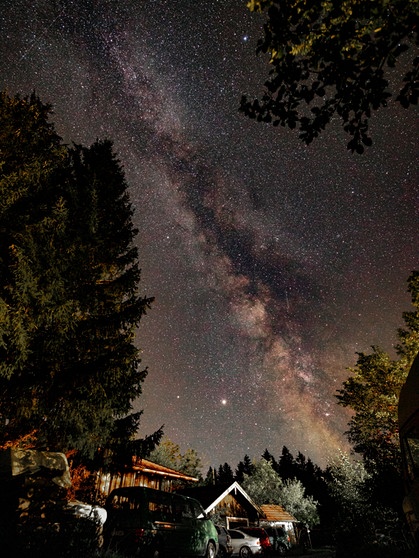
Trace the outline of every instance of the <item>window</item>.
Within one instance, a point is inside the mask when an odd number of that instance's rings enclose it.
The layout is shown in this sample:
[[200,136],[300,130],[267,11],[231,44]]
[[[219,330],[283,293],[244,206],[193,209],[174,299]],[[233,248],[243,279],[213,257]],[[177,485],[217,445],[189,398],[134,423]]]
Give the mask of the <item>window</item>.
[[243,539],[244,537],[244,535],[240,532],[232,530],[232,531],[229,532],[232,539]]

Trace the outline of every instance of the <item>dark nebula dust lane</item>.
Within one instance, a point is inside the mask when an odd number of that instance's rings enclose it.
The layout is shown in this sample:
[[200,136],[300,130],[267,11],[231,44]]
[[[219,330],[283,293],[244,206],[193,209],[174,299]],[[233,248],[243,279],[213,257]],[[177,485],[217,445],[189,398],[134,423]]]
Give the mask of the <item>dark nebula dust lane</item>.
[[237,112],[242,92],[257,94],[266,75],[266,60],[254,54],[262,23],[240,0],[197,2],[182,0],[106,1],[0,0],[0,88],[26,95],[35,90],[44,102],[53,104],[53,120],[64,141],[89,144],[97,138],[111,137],[126,172],[135,213],[142,272],[141,292],[157,299],[137,332],[144,364],[150,370],[137,406],[144,411],[140,435],[149,434],[164,423],[166,435],[184,449],[196,448],[206,466],[227,462],[234,468],[245,454],[257,459],[266,448],[277,457],[285,444],[294,454],[300,451],[322,466],[340,448],[345,449],[347,413],[336,405],[335,393],[356,361],[356,353],[377,344],[390,352],[404,311],[411,309],[406,280],[419,263],[418,232],[417,110],[407,111],[393,104],[372,118],[374,145],[363,157],[347,153],[344,133],[335,124],[308,148],[300,144],[295,133],[248,120]]

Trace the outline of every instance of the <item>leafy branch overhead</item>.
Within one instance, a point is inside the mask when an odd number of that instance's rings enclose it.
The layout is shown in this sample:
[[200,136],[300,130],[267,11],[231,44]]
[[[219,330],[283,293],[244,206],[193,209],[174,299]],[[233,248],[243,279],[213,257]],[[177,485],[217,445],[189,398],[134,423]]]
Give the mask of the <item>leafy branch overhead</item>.
[[[266,13],[267,19],[264,25],[264,37],[259,40],[256,53],[269,53],[271,68],[261,99],[249,100],[245,94],[241,100],[240,110],[250,118],[299,130],[299,138],[308,145],[324,130],[334,117],[339,116],[345,131],[351,138],[347,146],[352,152],[363,153],[364,147],[373,144],[369,132],[369,120],[373,111],[386,106],[391,96],[404,108],[417,104],[419,93],[418,66],[418,36],[419,0],[289,0],[250,0],[247,5],[251,11]],[[393,70],[397,63],[402,67],[401,73]]]

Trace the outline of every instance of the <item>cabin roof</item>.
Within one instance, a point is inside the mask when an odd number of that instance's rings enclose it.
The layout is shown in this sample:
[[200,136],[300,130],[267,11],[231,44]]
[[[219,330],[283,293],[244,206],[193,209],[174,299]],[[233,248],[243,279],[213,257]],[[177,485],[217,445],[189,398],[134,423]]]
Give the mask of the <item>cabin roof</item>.
[[244,499],[246,501],[259,513],[259,508],[253,501],[250,497],[239,484],[235,481],[223,491],[219,495],[209,506],[205,508],[205,512],[207,513],[210,511],[229,494],[233,492],[235,494],[239,493]]
[[266,504],[259,506],[265,517],[266,521],[273,522],[297,522],[299,521],[282,507],[283,506],[272,504]]
[[132,469],[136,471],[150,475],[154,475],[162,477],[167,478],[186,481],[198,482],[198,478],[191,476],[162,465],[160,465],[146,459],[140,458],[136,458],[133,462]]
[[229,485],[210,485],[198,487],[193,487],[182,489],[180,493],[197,499],[202,505],[206,513],[208,513],[212,510],[228,495],[232,493],[242,502],[247,506],[254,509],[259,516],[260,514],[260,509],[240,485],[236,481]]

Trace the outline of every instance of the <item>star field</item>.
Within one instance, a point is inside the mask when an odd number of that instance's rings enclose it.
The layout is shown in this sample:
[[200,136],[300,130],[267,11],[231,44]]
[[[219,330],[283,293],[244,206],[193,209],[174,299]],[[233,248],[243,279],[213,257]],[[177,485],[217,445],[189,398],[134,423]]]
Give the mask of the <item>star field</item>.
[[346,151],[347,139],[337,125],[330,128],[309,148],[300,144],[295,133],[250,121],[237,112],[242,92],[257,95],[266,75],[266,59],[254,55],[263,22],[246,9],[246,1],[84,0],[2,0],[0,15],[0,88],[27,95],[34,91],[54,108],[53,122],[64,141],[89,144],[97,138],[111,137],[125,170],[135,214],[142,271],[141,293],[157,298],[137,331],[143,362],[149,371],[137,409],[144,409],[140,435],[150,434],[164,423],[166,435],[183,449],[195,448],[207,466],[227,462],[234,468],[245,454],[258,458],[266,448],[277,457],[285,444],[293,453],[300,451],[321,465],[340,448],[346,448],[347,411],[338,407],[334,396],[356,361],[356,353],[377,344],[390,351],[404,311],[411,309],[406,280],[419,263],[418,238],[419,190],[417,164],[418,113],[392,104],[372,118],[373,145],[362,157]]

